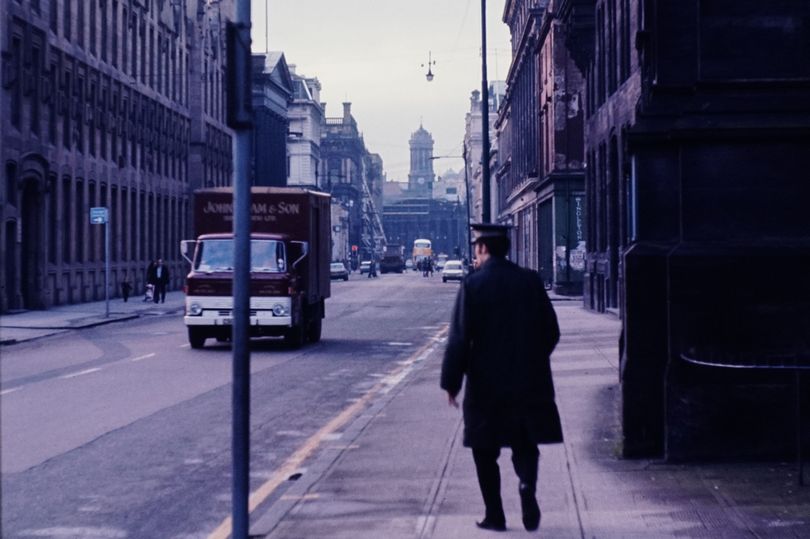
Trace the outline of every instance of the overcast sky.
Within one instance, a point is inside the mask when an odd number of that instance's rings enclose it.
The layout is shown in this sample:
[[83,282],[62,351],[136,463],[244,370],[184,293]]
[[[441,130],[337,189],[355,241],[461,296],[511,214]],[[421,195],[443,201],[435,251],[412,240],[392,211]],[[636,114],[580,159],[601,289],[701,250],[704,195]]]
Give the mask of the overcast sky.
[[[480,47],[480,0],[252,0],[253,52],[284,51],[288,64],[295,64],[297,73],[320,80],[322,87],[321,100],[327,103],[326,113],[329,118],[342,115],[342,101],[349,101],[369,151],[382,154],[388,180],[407,180],[409,161],[408,139],[421,121],[435,139],[434,155],[461,155],[465,115],[469,108],[470,91],[481,88]],[[490,81],[505,78],[511,58],[508,27],[501,21],[505,0],[488,0],[487,5],[488,77]],[[461,169],[462,165],[460,159],[439,161],[434,167],[439,175],[448,168]],[[425,76],[429,50],[436,63],[432,68],[435,78],[427,83]]]

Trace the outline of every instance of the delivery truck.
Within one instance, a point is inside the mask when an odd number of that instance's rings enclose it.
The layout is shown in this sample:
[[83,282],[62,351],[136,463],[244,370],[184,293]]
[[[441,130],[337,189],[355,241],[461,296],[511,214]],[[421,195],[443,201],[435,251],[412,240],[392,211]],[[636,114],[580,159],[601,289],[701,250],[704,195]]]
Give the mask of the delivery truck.
[[[307,341],[315,342],[320,339],[325,311],[325,301],[330,295],[330,269],[331,233],[330,195],[303,188],[283,187],[252,187],[251,192],[250,336],[281,336],[293,347],[299,347]],[[232,289],[234,254],[233,217],[233,189],[227,187],[194,191],[193,198],[195,239],[181,241],[181,252],[191,266],[185,285],[186,296],[184,322],[187,327],[190,346],[195,349],[202,348],[209,337],[224,341],[230,339],[233,319],[233,296]]]
[[386,247],[385,253],[380,263],[380,269],[381,273],[387,273],[391,272],[402,273],[405,268],[405,250],[404,245],[398,244],[388,244]]

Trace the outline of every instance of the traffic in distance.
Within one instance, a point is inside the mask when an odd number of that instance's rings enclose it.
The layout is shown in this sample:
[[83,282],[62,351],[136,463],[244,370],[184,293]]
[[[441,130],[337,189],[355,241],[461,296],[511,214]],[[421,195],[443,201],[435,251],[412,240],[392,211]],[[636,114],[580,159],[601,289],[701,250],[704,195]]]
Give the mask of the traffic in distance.
[[[281,336],[293,349],[320,340],[325,312],[325,300],[330,297],[331,280],[349,281],[351,271],[345,261],[331,260],[330,195],[304,188],[252,187],[251,197],[250,336]],[[197,190],[194,197],[196,239],[181,241],[181,253],[191,267],[186,279],[184,323],[187,327],[189,345],[195,349],[203,348],[209,338],[222,343],[230,339],[233,320],[232,286],[234,251],[232,187]],[[461,260],[450,260],[445,253],[433,254],[431,239],[419,238],[414,241],[410,258],[406,258],[405,246],[401,244],[386,244],[380,254],[360,262],[358,274],[373,278],[385,273],[402,273],[409,268],[421,271],[425,278],[443,270],[442,281],[462,281],[468,270]]]

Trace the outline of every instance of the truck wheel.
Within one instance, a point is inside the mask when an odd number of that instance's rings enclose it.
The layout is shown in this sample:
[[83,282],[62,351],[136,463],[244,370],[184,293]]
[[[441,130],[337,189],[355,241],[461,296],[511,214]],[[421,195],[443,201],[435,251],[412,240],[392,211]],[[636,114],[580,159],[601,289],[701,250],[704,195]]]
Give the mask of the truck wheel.
[[348,281],[349,279],[348,275],[343,278],[344,281]]
[[284,339],[286,344],[290,347],[295,349],[299,348],[303,345],[305,337],[305,333],[303,324],[291,327],[286,331]]
[[188,337],[191,349],[201,349],[204,347],[206,336],[202,328],[194,327],[188,327]]
[[308,327],[307,334],[307,340],[311,342],[317,342],[321,339],[322,327],[322,318],[316,315],[310,323]]

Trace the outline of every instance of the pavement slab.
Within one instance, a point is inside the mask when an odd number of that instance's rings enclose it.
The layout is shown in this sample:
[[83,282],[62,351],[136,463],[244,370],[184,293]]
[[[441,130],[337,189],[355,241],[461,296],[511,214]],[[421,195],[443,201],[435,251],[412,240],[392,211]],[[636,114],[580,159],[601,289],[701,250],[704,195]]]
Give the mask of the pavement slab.
[[[794,462],[758,462],[673,464],[654,459],[621,459],[618,371],[619,320],[615,316],[592,313],[574,302],[554,302],[562,329],[562,340],[551,360],[566,443],[541,447],[538,495],[543,515],[540,530],[533,535],[558,539],[630,539],[671,538],[810,537],[810,487],[797,488]],[[448,407],[438,384],[442,350],[440,346],[366,419],[361,428],[340,438],[342,447],[325,467],[289,499],[284,511],[275,510],[272,519],[263,518],[263,528],[251,528],[259,536],[280,539],[309,537],[360,538],[431,538],[526,537],[521,523],[517,481],[506,449],[501,454],[502,492],[509,530],[501,534],[480,530],[473,523],[484,515],[470,451],[461,445],[461,412]]]

